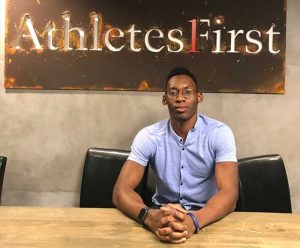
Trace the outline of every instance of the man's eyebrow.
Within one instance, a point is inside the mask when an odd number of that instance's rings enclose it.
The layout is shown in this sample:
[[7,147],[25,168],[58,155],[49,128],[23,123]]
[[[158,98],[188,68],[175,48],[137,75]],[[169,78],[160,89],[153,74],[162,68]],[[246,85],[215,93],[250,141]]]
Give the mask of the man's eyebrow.
[[187,86],[185,87],[184,87],[180,89],[179,89],[175,87],[169,87],[169,89],[174,89],[178,90],[185,89],[189,89],[187,88],[193,89],[193,87],[191,86]]

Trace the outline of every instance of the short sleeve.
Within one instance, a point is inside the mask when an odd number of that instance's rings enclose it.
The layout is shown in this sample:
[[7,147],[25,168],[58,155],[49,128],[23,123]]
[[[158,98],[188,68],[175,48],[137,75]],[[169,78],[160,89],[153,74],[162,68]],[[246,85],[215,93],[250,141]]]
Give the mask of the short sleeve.
[[146,167],[151,157],[155,153],[156,147],[156,141],[155,137],[151,134],[147,128],[143,128],[135,137],[131,147],[131,151],[129,155],[128,160],[131,160],[136,162]]
[[224,125],[222,126],[217,128],[214,135],[214,141],[213,139],[215,154],[215,158],[216,162],[223,162],[228,161],[235,162],[237,161],[236,154],[236,148],[235,139],[232,131],[228,126]]

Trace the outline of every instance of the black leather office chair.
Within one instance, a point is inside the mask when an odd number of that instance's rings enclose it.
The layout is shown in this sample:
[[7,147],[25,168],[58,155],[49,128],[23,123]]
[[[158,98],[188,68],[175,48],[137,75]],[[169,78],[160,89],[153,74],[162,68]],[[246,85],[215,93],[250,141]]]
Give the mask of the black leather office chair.
[[0,156],[0,201],[1,203],[2,190],[4,178],[5,171],[7,159],[6,157]]
[[240,190],[239,199],[237,205],[237,211],[264,212],[268,212],[291,213],[292,211],[288,181],[283,161],[279,154],[275,154],[271,155],[267,155],[245,158],[238,160],[239,166]]
[[[283,212],[290,213],[292,212],[288,182],[286,173],[283,161],[279,155],[265,155],[263,156],[244,158],[239,160],[239,169],[240,185],[239,183],[240,192],[236,210],[239,211],[265,212]],[[129,151],[111,149],[91,148],[87,151],[82,180],[80,198],[80,207],[114,207],[112,203],[112,194],[113,188],[122,166],[129,155]],[[144,178],[136,190],[140,194],[147,205],[152,205],[151,198],[155,191],[155,176],[151,169],[145,171]]]
[[[275,154],[276,155],[266,155],[239,159],[238,163],[239,165],[239,196],[237,204],[236,211],[263,212],[275,212],[290,213],[292,212],[289,187],[286,173],[283,161],[280,156]],[[155,176],[151,168],[149,168],[147,186],[146,196],[144,200],[147,205],[151,205],[151,198],[155,191]]]
[[[112,194],[114,186],[121,169],[129,154],[129,151],[112,149],[96,148],[90,148],[87,152],[84,167],[82,178],[80,198],[80,207],[89,207],[93,208],[97,207],[102,208],[110,208],[114,207],[112,200]],[[145,190],[146,188],[147,170],[142,181],[136,190],[144,199]]]

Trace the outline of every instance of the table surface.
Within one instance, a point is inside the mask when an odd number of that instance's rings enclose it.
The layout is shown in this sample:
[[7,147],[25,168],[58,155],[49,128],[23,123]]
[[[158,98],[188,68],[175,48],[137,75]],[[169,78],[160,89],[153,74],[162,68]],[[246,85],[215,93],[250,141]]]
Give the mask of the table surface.
[[[66,208],[19,207],[2,207],[0,209],[0,248],[34,247],[51,248],[60,248],[95,247],[99,248],[106,247],[179,247],[183,245],[166,244],[161,242],[149,231],[145,229],[116,209]],[[300,214],[292,214],[258,213],[234,212],[218,222],[212,224],[189,239],[184,244],[184,247],[215,248],[257,248],[272,248],[276,247],[281,248],[300,248]]]

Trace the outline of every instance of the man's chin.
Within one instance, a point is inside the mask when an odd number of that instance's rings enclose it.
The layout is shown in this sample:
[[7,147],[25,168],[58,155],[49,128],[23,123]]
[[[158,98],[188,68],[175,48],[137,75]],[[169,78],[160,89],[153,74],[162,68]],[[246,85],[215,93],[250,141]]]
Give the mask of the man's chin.
[[177,114],[173,115],[173,117],[175,120],[183,122],[183,121],[187,121],[190,117],[190,116],[186,114],[188,113],[175,113]]

